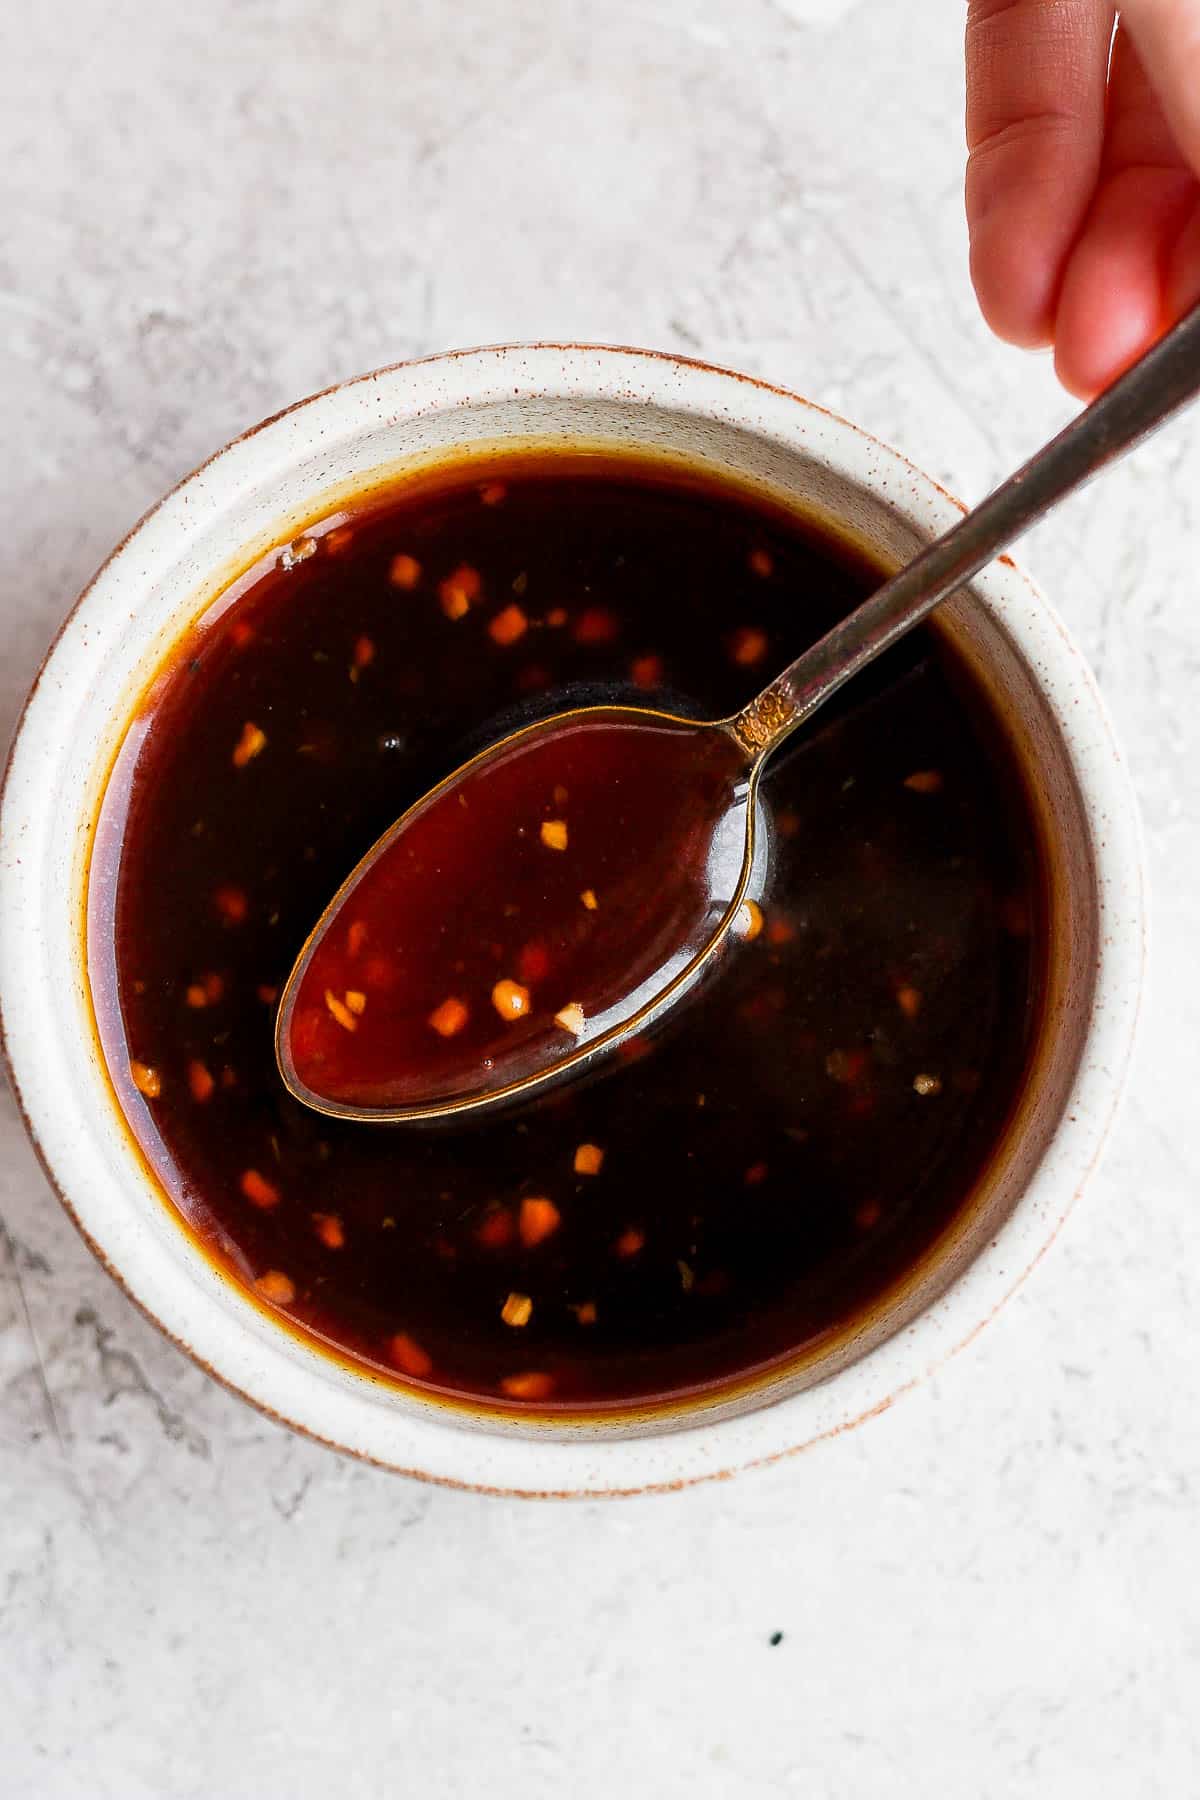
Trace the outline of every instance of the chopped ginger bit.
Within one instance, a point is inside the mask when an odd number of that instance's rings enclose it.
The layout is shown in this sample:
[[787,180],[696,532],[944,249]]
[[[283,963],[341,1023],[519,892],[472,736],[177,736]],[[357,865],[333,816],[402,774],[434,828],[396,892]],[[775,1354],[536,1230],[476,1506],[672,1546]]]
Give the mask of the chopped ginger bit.
[[208,997],[204,985],[200,983],[188,984],[185,996],[187,1005],[194,1009],[202,1009],[208,1005]]
[[661,683],[663,676],[663,663],[660,656],[653,654],[644,654],[633,659],[631,666],[631,676],[634,683],[640,689],[653,689]]
[[411,555],[400,553],[392,559],[389,571],[389,580],[392,586],[405,590],[413,590],[421,579],[421,564]]
[[468,1009],[462,1001],[452,996],[442,1002],[429,1017],[428,1024],[442,1037],[452,1037],[463,1029],[469,1017]]
[[491,997],[493,1005],[503,1019],[511,1021],[521,1018],[529,1012],[531,1003],[530,992],[528,988],[508,978],[503,978],[493,986]]
[[352,674],[356,674],[360,670],[369,666],[375,657],[375,646],[373,641],[369,636],[362,634],[356,639],[353,655],[353,665]]
[[433,1370],[433,1361],[427,1351],[407,1333],[401,1332],[393,1335],[388,1342],[387,1351],[389,1359],[401,1372],[417,1379],[427,1378]]
[[263,1004],[273,1005],[278,996],[278,988],[269,984],[259,984],[256,989],[256,996]]
[[510,1397],[530,1401],[546,1400],[553,1392],[555,1384],[552,1375],[542,1371],[529,1371],[502,1378],[500,1385],[504,1393]]
[[541,842],[548,848],[558,851],[566,850],[568,843],[568,828],[565,821],[556,819],[542,821],[540,829]]
[[932,1096],[940,1093],[942,1086],[941,1080],[938,1076],[927,1073],[920,1073],[913,1080],[913,1089],[919,1096]]
[[598,899],[593,889],[584,889],[580,896],[581,901],[586,910],[592,911],[596,910],[598,906]]
[[548,611],[545,617],[545,624],[551,628],[561,628],[567,623],[568,613],[564,607],[554,607]]
[[764,1161],[759,1161],[747,1168],[744,1175],[745,1185],[752,1186],[760,1185],[766,1178],[768,1173],[768,1165]]
[[239,740],[232,754],[233,766],[240,768],[245,766],[263,750],[267,742],[266,734],[254,723],[248,721],[243,727]]
[[324,993],[325,1006],[331,1015],[340,1026],[349,1032],[354,1032],[357,1027],[357,1020],[349,1007],[330,990],[326,989]]
[[272,1183],[262,1176],[258,1170],[251,1168],[244,1171],[240,1179],[240,1189],[244,1196],[260,1209],[268,1210],[279,1204],[281,1197],[279,1189]]
[[506,1209],[498,1207],[488,1212],[477,1228],[475,1234],[477,1242],[485,1248],[498,1249],[506,1247],[512,1240],[515,1228],[511,1213]]
[[621,1233],[614,1246],[616,1253],[623,1257],[632,1257],[641,1251],[645,1243],[645,1233],[641,1228],[631,1226]]
[[571,1309],[575,1313],[578,1323],[582,1325],[589,1325],[595,1323],[597,1316],[596,1304],[591,1301],[575,1304]]
[[211,1096],[215,1087],[214,1079],[207,1067],[202,1061],[194,1059],[189,1062],[187,1072],[189,1088],[193,1098],[200,1103],[206,1102]]
[[522,1327],[527,1324],[532,1314],[533,1306],[532,1300],[529,1296],[515,1292],[510,1292],[501,1310],[501,1319],[511,1327]]
[[758,627],[745,626],[733,633],[729,641],[730,653],[734,662],[740,666],[747,667],[755,665],[763,660],[768,651],[768,639],[766,633]]
[[763,929],[763,915],[760,906],[754,900],[746,900],[739,908],[732,925],[733,934],[744,941],[750,942],[757,938]]
[[567,1004],[555,1014],[555,1023],[578,1038],[584,1034],[585,1018],[582,1006],[573,1002]]
[[528,619],[523,609],[514,602],[504,607],[490,622],[488,628],[489,634],[493,641],[499,645],[506,646],[515,643],[524,635],[528,628]]
[[762,578],[769,578],[774,571],[774,562],[772,557],[766,549],[760,547],[752,550],[748,558],[749,567],[754,574]]
[[273,1304],[280,1306],[290,1306],[295,1299],[296,1293],[294,1284],[287,1275],[277,1270],[268,1270],[255,1281],[256,1292]]
[[576,622],[573,634],[577,643],[589,646],[608,644],[619,635],[620,625],[616,615],[606,608],[594,607],[585,609]]
[[228,925],[240,924],[246,919],[248,912],[248,902],[244,891],[234,886],[226,885],[218,888],[214,894],[214,905],[223,922]]
[[350,1012],[359,1017],[364,1013],[367,1003],[365,994],[359,990],[346,990],[344,997],[345,1003]]
[[162,1089],[161,1075],[155,1068],[138,1061],[131,1061],[129,1066],[131,1077],[136,1088],[147,1098],[154,1099],[160,1096]]
[[354,529],[346,524],[335,528],[325,533],[321,539],[321,548],[326,554],[337,555],[346,549],[352,541],[354,534]]
[[922,794],[933,794],[941,791],[945,781],[939,770],[920,770],[912,773],[905,778],[903,785],[911,791]]
[[312,1216],[316,1234],[328,1248],[337,1249],[344,1247],[345,1241],[345,1230],[341,1219],[337,1214],[315,1213]]
[[574,1157],[573,1166],[575,1174],[593,1176],[600,1173],[604,1160],[604,1152],[602,1148],[592,1143],[585,1142],[577,1146]]
[[920,1011],[923,997],[921,991],[912,985],[905,985],[898,988],[896,994],[897,1002],[901,1010],[907,1018],[912,1019],[916,1017]]
[[561,1221],[560,1209],[550,1200],[543,1197],[527,1197],[522,1199],[520,1206],[518,1228],[521,1241],[525,1247],[532,1248],[554,1233]]
[[348,952],[351,957],[357,956],[361,950],[367,938],[368,928],[364,920],[359,919],[352,922],[349,928],[347,936],[347,944]]
[[484,505],[493,506],[501,504],[506,497],[508,487],[502,482],[492,482],[484,485],[480,490],[480,499]]
[[470,603],[460,588],[443,584],[440,595],[440,605],[446,617],[453,622],[467,615]]

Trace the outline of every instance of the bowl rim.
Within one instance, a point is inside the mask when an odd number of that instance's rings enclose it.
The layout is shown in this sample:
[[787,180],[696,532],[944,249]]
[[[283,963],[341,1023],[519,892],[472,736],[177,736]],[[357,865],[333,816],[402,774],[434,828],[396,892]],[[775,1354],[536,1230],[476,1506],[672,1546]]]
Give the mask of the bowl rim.
[[[404,418],[431,406],[450,411],[475,404],[489,383],[533,399],[554,391],[670,407],[701,419],[713,416],[769,438],[768,422],[752,410],[764,405],[795,442],[807,425],[840,454],[837,469],[928,530],[943,530],[963,508],[945,488],[880,439],[831,410],[764,379],[671,352],[569,342],[543,341],[454,350],[391,364],[322,389],[248,428],[200,464],[143,514],[86,584],[47,649],[14,728],[0,792],[0,1046],[19,1113],[49,1183],[89,1248],[139,1310],[215,1380],[281,1424],[375,1466],[471,1491],[527,1497],[598,1498],[678,1489],[778,1461],[879,1414],[976,1336],[1043,1257],[1096,1166],[1112,1127],[1128,1074],[1144,983],[1146,951],[1145,875],[1139,819],[1129,776],[1101,695],[1083,656],[1040,590],[1008,556],[993,564],[971,585],[991,612],[1001,613],[1040,688],[1045,657],[1073,704],[1054,707],[1056,725],[1077,773],[1082,804],[1092,835],[1102,923],[1094,997],[1072,1092],[1042,1164],[997,1233],[929,1306],[893,1336],[826,1380],[744,1413],[627,1437],[582,1434],[568,1439],[485,1433],[451,1412],[387,1414],[400,1430],[371,1429],[373,1405],[378,1426],[382,1385],[364,1376],[358,1396],[303,1380],[282,1381],[273,1357],[238,1365],[248,1345],[217,1306],[195,1308],[212,1329],[187,1331],[141,1269],[119,1265],[104,1235],[103,1205],[72,1194],[57,1117],[37,1083],[34,1025],[10,1011],[8,996],[35,874],[12,852],[30,823],[30,798],[19,791],[13,772],[39,750],[50,772],[48,677],[93,610],[121,599],[126,567],[148,526],[161,524],[215,469],[309,411],[311,420],[372,389],[409,389],[388,396]],[[905,485],[905,506],[874,464]],[[454,377],[449,391],[436,391],[443,375]]]

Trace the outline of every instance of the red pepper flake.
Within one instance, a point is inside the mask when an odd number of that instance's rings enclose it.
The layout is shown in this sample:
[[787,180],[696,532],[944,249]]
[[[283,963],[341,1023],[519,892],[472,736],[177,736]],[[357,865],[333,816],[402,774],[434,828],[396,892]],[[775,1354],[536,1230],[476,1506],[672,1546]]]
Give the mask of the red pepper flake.
[[483,504],[489,506],[496,506],[503,502],[507,494],[507,486],[501,482],[492,482],[484,485],[480,490],[480,498]]
[[357,679],[358,673],[369,666],[373,662],[375,655],[375,644],[369,636],[362,634],[356,640],[354,647],[351,674],[351,679]]
[[213,898],[215,908],[225,925],[235,925],[244,922],[249,910],[247,896],[241,888],[231,885],[223,885],[216,889]]
[[418,1342],[407,1333],[401,1332],[393,1335],[388,1342],[387,1353],[392,1364],[403,1373],[415,1379],[426,1379],[433,1370],[433,1359]]
[[875,1199],[868,1199],[860,1204],[855,1212],[855,1223],[860,1229],[869,1230],[877,1224],[882,1215],[882,1208],[880,1202]]
[[208,1102],[215,1088],[214,1079],[207,1067],[202,1061],[193,1058],[188,1065],[187,1074],[189,1089],[194,1100],[200,1103]]
[[774,573],[774,561],[770,553],[765,548],[757,547],[749,553],[748,562],[750,570],[756,575],[764,579],[769,578]]
[[482,1247],[490,1249],[503,1249],[511,1243],[515,1233],[514,1219],[508,1209],[496,1207],[489,1211],[477,1227],[475,1233],[476,1240]]
[[636,1255],[643,1249],[645,1242],[645,1232],[638,1227],[630,1226],[624,1230],[615,1242],[614,1249],[617,1255],[626,1258]]
[[317,1213],[312,1214],[313,1225],[317,1235],[323,1244],[330,1249],[341,1249],[345,1243],[345,1230],[341,1219],[337,1214]]
[[541,1371],[528,1371],[502,1378],[500,1385],[504,1393],[512,1398],[531,1401],[545,1400],[553,1393],[555,1385],[554,1378],[548,1373]]
[[532,1315],[533,1303],[529,1296],[514,1291],[509,1293],[501,1310],[501,1317],[504,1323],[515,1328],[525,1327]]
[[440,584],[439,593],[442,610],[448,618],[455,620],[463,617],[482,592],[482,581],[478,570],[471,565],[461,564]]
[[227,1064],[222,1067],[220,1079],[220,1086],[226,1090],[232,1090],[237,1083],[236,1071]]
[[232,754],[233,765],[238,768],[244,767],[252,760],[260,754],[267,744],[266,734],[253,722],[246,722]]
[[347,936],[347,946],[349,955],[353,958],[357,956],[365,944],[368,933],[368,927],[366,921],[358,919],[351,923]]
[[581,613],[574,627],[573,635],[578,645],[597,646],[613,642],[620,633],[620,621],[610,609],[601,607],[590,607]]
[[555,785],[552,791],[552,798],[556,807],[562,808],[566,806],[568,799],[568,789],[560,783]]
[[520,691],[524,693],[544,691],[550,686],[552,678],[550,671],[543,665],[531,664],[521,670],[516,681]]
[[757,1186],[764,1182],[768,1174],[768,1166],[766,1162],[760,1160],[746,1169],[744,1176],[744,1183],[748,1186]]
[[909,1019],[915,1019],[920,1012],[923,998],[920,990],[910,985],[902,985],[896,991],[896,999],[902,1013]]
[[518,972],[521,982],[528,985],[537,983],[545,978],[550,969],[550,956],[545,947],[538,943],[530,943],[523,947],[518,956]]
[[649,653],[634,658],[631,664],[631,676],[635,686],[644,690],[656,688],[662,682],[664,670],[662,657]]
[[795,926],[787,919],[776,915],[769,922],[767,926],[767,939],[770,944],[778,947],[792,941],[796,934]]
[[428,1024],[442,1037],[452,1037],[462,1030],[467,1022],[469,1015],[468,1007],[458,998],[450,996],[441,1003],[429,1017]]
[[732,634],[729,640],[729,649],[732,659],[737,665],[745,667],[753,666],[759,663],[765,658],[768,648],[768,639],[766,633],[758,627],[747,626],[740,628]]
[[129,1063],[130,1075],[134,1085],[146,1098],[155,1099],[160,1096],[162,1089],[161,1075],[158,1070],[151,1066],[135,1060]]
[[604,1150],[595,1144],[585,1142],[576,1147],[573,1164],[574,1172],[579,1175],[596,1176],[601,1172],[604,1160]]
[[563,627],[567,623],[568,617],[567,609],[561,607],[554,607],[548,611],[545,617],[545,623],[548,627],[557,629]]
[[589,1301],[573,1305],[571,1309],[574,1313],[579,1324],[584,1325],[590,1325],[596,1323],[597,1313],[596,1303]]
[[208,1003],[208,997],[204,985],[200,983],[188,984],[185,995],[186,1002],[189,1007],[195,1009],[204,1009]]
[[496,644],[502,646],[512,645],[525,635],[528,628],[528,619],[523,609],[514,602],[505,606],[490,622],[488,626],[489,635]]
[[392,586],[409,592],[418,585],[422,574],[421,564],[411,555],[402,553],[393,557],[389,571],[389,580]]
[[255,633],[253,627],[243,620],[236,620],[230,626],[229,635],[235,647],[240,649],[245,647],[255,639]]
[[281,1197],[279,1189],[254,1168],[249,1168],[242,1173],[239,1184],[242,1194],[254,1205],[263,1210],[270,1210],[279,1204]]
[[278,996],[278,988],[269,984],[259,984],[256,989],[256,995],[260,1002],[268,1006],[274,1004]]
[[520,1205],[518,1227],[521,1242],[527,1248],[535,1247],[558,1229],[561,1219],[559,1208],[550,1200],[541,1196],[523,1198]]
[[935,794],[941,791],[944,785],[943,775],[937,770],[920,770],[912,773],[905,778],[903,785],[911,791],[925,795]]
[[548,819],[542,821],[540,828],[540,839],[544,846],[556,851],[565,851],[568,846],[568,828],[565,820]]
[[784,808],[779,811],[775,819],[776,829],[781,837],[788,839],[795,837],[799,832],[801,820],[799,815],[793,808]]
[[368,989],[386,991],[395,985],[396,973],[393,963],[387,958],[381,955],[373,955],[366,960],[363,969],[363,979]]
[[493,986],[491,997],[493,1006],[502,1019],[508,1022],[514,1021],[526,1015],[530,1011],[531,999],[529,989],[508,978],[503,978]]
[[290,1306],[295,1301],[296,1293],[294,1284],[286,1274],[277,1270],[268,1270],[256,1280],[255,1285],[257,1292],[272,1304],[282,1307]]
[[205,974],[203,978],[204,990],[208,1004],[213,1005],[217,1004],[223,996],[225,986],[224,979],[218,972],[210,971]]

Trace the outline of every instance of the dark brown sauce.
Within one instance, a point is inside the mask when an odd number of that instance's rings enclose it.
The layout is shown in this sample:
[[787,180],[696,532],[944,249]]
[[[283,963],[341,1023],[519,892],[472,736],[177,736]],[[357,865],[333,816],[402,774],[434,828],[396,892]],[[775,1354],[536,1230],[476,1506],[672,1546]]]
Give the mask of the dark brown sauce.
[[[215,1258],[298,1328],[397,1378],[501,1406],[588,1408],[665,1402],[810,1352],[874,1305],[951,1227],[988,1162],[1022,1089],[1042,1019],[1042,872],[1031,808],[996,713],[936,628],[922,628],[859,679],[772,761],[762,786],[770,849],[762,889],[718,974],[590,1081],[549,1090],[517,1110],[439,1127],[373,1127],[318,1116],[285,1093],[273,1060],[277,991],[329,897],[385,829],[460,763],[506,732],[572,704],[641,703],[699,718],[727,716],[864,594],[878,575],[799,520],[736,489],[655,463],[561,455],[439,471],[313,533],[208,614],[155,685],[120,751],[102,807],[89,885],[89,966],[102,1044],[121,1106],[166,1192]],[[357,1025],[381,996],[367,981],[370,922],[352,952],[365,971],[329,990]],[[461,912],[474,998],[490,965],[474,899]],[[325,1006],[331,1029],[364,1044]]]

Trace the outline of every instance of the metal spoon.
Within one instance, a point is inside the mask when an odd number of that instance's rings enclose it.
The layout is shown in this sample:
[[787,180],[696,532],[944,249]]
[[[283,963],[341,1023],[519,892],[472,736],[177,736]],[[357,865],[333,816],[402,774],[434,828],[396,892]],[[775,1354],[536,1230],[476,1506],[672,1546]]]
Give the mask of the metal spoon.
[[[653,1022],[699,980],[735,927],[755,874],[757,784],[767,758],[830,697],[1061,500],[1157,428],[1200,391],[1200,313],[1197,307],[1035,456],[772,681],[750,704],[731,718],[700,724],[646,708],[620,706],[575,708],[512,734],[471,760],[404,814],[361,861],[320,917],[286,983],[277,1019],[275,1049],[280,1074],[292,1095],[322,1113],[371,1122],[436,1119],[508,1102],[592,1064]],[[694,883],[668,859],[655,875],[656,891],[645,896],[648,917],[663,893],[679,891],[677,938],[648,971],[635,931],[629,936],[627,969],[620,965],[598,1008],[564,1007],[557,1018],[533,1019],[512,1035],[490,1020],[501,1047],[495,1054],[466,1054],[459,1065],[431,1031],[403,1070],[365,1087],[321,1081],[320,1059],[306,1064],[294,1035],[298,1006],[321,973],[333,930],[365,883],[378,878],[387,854],[419,842],[451,802],[483,797],[483,817],[492,817],[504,782],[526,757],[550,758],[585,743],[589,734],[608,733],[604,750],[622,754],[637,743],[629,732],[655,733],[640,742],[678,760],[681,747],[702,771],[720,767],[711,790],[722,797],[705,829],[688,827],[687,852],[699,861]],[[665,833],[670,834],[680,788],[678,768],[662,795]],[[347,1031],[356,1031],[359,1019],[326,989],[325,1000]],[[620,879],[635,888],[642,866],[631,849]],[[464,838],[454,815],[449,842]],[[365,996],[354,991],[346,999],[366,1005]]]

